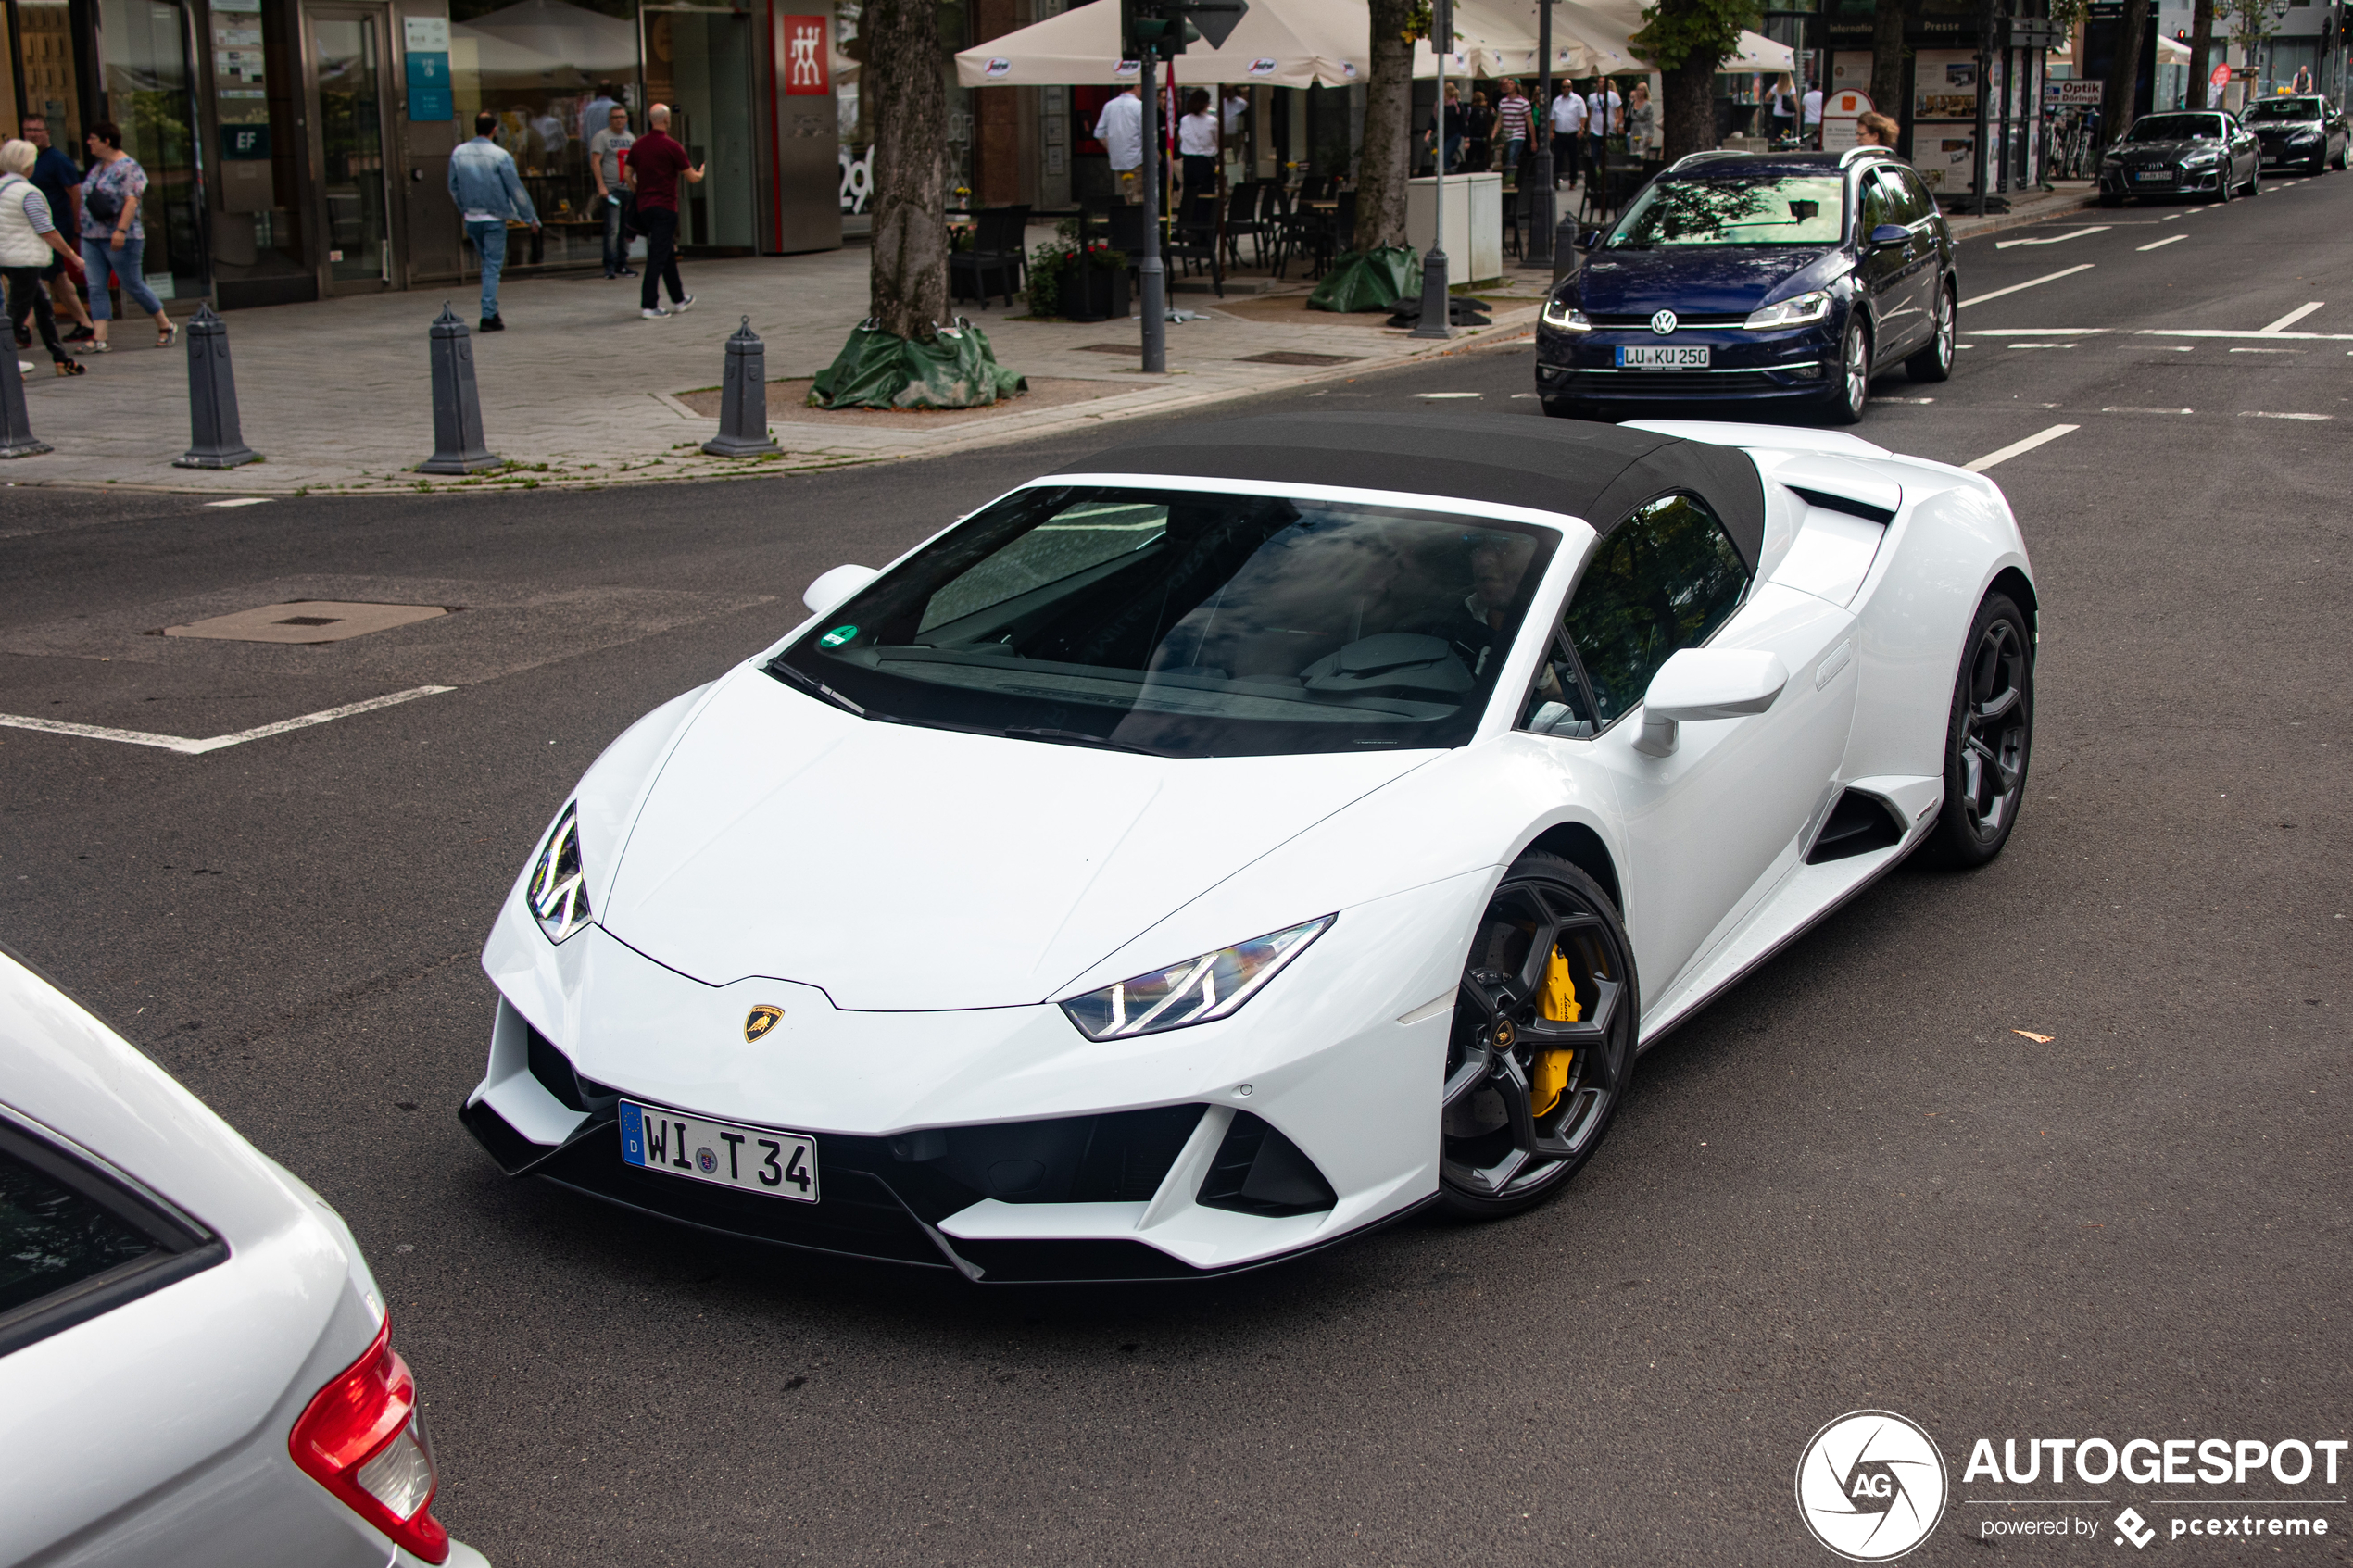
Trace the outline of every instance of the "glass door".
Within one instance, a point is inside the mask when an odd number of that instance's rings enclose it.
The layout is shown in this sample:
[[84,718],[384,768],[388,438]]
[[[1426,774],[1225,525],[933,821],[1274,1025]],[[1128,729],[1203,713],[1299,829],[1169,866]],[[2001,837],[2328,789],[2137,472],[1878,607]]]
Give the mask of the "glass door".
[[[187,19],[178,5],[151,0],[101,0],[98,8],[104,37],[103,104],[123,133],[122,148],[145,169],[148,188],[142,203],[144,282],[165,300],[201,294],[203,278],[195,154],[190,132],[195,108],[189,87]],[[88,162],[84,146],[61,135],[57,120],[51,119],[52,142],[81,165]],[[19,16],[37,14],[26,6]]]
[[644,79],[648,104],[667,103],[674,112],[669,132],[685,145],[691,159],[706,168],[706,180],[698,185],[681,182],[680,245],[750,253],[756,245],[758,173],[753,131],[752,53],[748,16],[733,10],[647,8],[639,12],[644,33]]
[[372,292],[389,285],[393,277],[387,176],[384,12],[371,6],[306,6],[304,16],[309,57],[312,182],[322,255],[317,257],[322,293]]

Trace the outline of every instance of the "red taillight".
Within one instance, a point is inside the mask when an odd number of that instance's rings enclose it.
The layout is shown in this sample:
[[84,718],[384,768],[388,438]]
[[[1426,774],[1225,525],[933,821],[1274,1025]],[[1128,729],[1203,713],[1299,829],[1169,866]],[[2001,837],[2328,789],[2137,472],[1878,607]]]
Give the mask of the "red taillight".
[[414,1380],[405,1361],[390,1348],[388,1317],[369,1349],[350,1367],[317,1393],[293,1428],[289,1448],[295,1463],[402,1548],[431,1563],[443,1563],[449,1556],[449,1535],[428,1512],[438,1482],[418,1411]]

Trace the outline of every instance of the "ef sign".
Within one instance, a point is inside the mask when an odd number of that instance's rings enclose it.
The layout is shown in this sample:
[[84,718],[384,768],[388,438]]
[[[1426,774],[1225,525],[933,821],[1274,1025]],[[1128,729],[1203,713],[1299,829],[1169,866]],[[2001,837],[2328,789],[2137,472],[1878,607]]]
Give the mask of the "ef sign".
[[820,95],[831,93],[827,42],[828,19],[822,16],[787,16],[778,18],[780,32],[777,69],[783,94],[789,95]]

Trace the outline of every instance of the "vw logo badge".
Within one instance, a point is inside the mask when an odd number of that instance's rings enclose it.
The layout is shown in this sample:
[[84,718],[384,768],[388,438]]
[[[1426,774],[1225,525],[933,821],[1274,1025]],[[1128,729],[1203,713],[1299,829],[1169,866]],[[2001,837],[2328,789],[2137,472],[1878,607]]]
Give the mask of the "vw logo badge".
[[1678,319],[1673,310],[1662,309],[1654,314],[1649,322],[1650,328],[1655,334],[1662,336],[1670,335],[1677,330]]

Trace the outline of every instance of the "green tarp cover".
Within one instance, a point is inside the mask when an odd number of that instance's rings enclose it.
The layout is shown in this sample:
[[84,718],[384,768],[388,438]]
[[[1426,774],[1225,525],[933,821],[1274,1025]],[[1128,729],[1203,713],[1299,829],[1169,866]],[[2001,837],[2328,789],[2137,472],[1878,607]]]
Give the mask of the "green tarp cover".
[[1338,312],[1389,311],[1401,300],[1418,300],[1422,288],[1422,270],[1417,253],[1408,246],[1390,246],[1365,252],[1353,252],[1342,254],[1309,297],[1308,308]]
[[833,364],[814,377],[808,405],[819,408],[942,409],[985,407],[1028,389],[1025,377],[998,364],[984,332],[962,320],[954,327],[941,329],[930,343],[902,339],[864,323],[855,329]]

